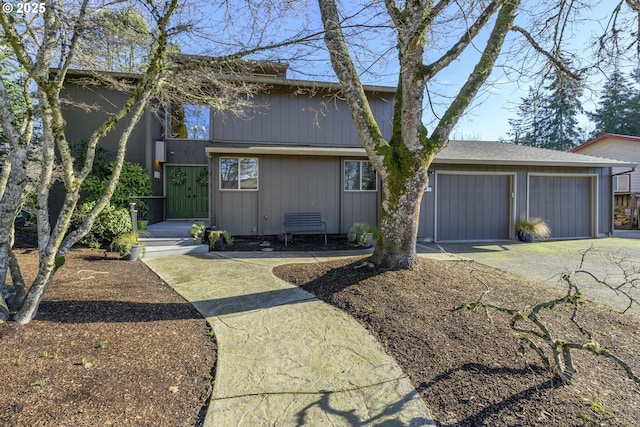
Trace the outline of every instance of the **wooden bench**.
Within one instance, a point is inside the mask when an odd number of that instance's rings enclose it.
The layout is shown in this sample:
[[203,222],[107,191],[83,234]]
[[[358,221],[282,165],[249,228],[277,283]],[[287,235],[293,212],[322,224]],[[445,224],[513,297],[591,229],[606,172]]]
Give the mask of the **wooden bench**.
[[324,244],[327,245],[326,223],[321,220],[321,216],[319,212],[315,212],[311,213],[284,213],[284,228],[285,226],[284,241],[286,247],[287,245],[288,241],[288,232],[292,231],[303,232],[319,232],[324,234]]

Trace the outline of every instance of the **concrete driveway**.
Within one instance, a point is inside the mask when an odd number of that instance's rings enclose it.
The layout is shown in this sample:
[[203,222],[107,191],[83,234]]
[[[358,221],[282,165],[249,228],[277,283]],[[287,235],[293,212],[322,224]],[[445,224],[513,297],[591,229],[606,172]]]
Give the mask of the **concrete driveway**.
[[[479,263],[503,270],[516,275],[542,282],[563,289],[567,289],[560,279],[561,273],[573,271],[579,268],[583,254],[588,250],[582,268],[613,285],[618,285],[624,281],[624,275],[621,266],[628,272],[633,272],[640,288],[640,240],[624,238],[607,238],[563,241],[548,241],[528,243],[513,242],[485,243],[445,243],[420,245],[426,251],[440,250],[464,258],[471,259]],[[589,279],[584,275],[579,275],[584,293],[587,299],[600,301],[621,311],[629,305],[629,299]],[[640,289],[633,288],[630,293],[640,301]],[[640,314],[640,308],[636,303],[632,309],[633,313]]]

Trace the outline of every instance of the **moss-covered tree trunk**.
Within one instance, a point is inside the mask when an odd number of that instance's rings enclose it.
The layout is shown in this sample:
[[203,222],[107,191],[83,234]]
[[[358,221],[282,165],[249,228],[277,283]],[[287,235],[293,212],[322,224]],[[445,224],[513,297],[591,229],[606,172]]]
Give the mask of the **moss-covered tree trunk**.
[[[335,0],[318,0],[325,32],[325,42],[356,128],[368,157],[382,179],[382,203],[377,244],[371,260],[377,265],[392,269],[411,269],[417,264],[416,242],[422,196],[427,185],[428,169],[436,153],[445,146],[452,130],[491,73],[507,33],[511,29],[520,0],[494,0],[475,10],[475,18],[467,17],[456,23],[465,26],[461,36],[442,56],[430,64],[424,64],[426,37],[431,25],[447,14],[448,1],[417,0],[404,2],[385,1],[385,6],[397,35],[399,75],[394,107],[392,134],[388,140],[383,136],[370,107],[343,32],[341,19]],[[445,112],[438,120],[434,130],[429,135],[423,123],[424,101],[427,83],[437,74],[458,58],[480,32],[492,23],[493,27],[480,58],[464,84],[451,101]]]

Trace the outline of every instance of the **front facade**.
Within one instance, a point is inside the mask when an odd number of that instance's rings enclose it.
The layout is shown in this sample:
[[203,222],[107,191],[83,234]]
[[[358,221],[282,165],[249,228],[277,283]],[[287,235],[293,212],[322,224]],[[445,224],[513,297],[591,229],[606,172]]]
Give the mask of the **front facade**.
[[[329,234],[345,234],[356,221],[377,226],[381,201],[380,182],[361,145],[346,103],[339,97],[339,88],[336,84],[288,80],[282,75],[250,77],[269,84],[269,90],[255,100],[255,106],[241,118],[195,106],[174,107],[178,119],[166,124],[148,111],[130,139],[127,159],[145,166],[151,175],[155,197],[151,200],[152,221],[179,219],[205,219],[237,236],[268,236],[282,233],[285,212],[320,212]],[[419,226],[419,239],[439,241],[500,240],[515,239],[515,222],[521,216],[540,216],[550,224],[555,238],[602,237],[612,233],[612,167],[626,167],[629,163],[494,142],[451,141],[432,163],[429,186],[423,197]],[[390,137],[395,87],[366,87],[367,95],[383,135]],[[69,97],[110,105],[119,103],[124,95],[98,87],[89,89],[73,83],[71,78],[65,90]],[[86,138],[101,115],[71,108],[67,112],[69,139]]]
[[[213,117],[213,140],[206,148],[212,173],[211,192],[211,222],[240,235],[275,235],[283,232],[284,214],[288,212],[320,212],[329,234],[346,234],[354,222],[377,223],[380,200],[380,186],[375,172],[366,159],[346,103],[338,98],[335,86],[326,84],[319,87],[306,82],[284,82],[279,86],[274,86],[271,92],[257,100],[258,105],[269,104],[269,108],[247,120],[238,118]],[[391,133],[393,88],[371,88],[367,91],[374,114],[381,125],[381,130],[387,138]]]

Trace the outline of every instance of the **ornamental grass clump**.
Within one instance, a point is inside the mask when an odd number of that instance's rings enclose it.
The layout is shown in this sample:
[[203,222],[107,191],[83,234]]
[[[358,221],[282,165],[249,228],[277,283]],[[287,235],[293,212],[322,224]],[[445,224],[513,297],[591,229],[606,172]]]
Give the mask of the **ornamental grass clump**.
[[529,218],[521,217],[521,219],[517,221],[516,226],[518,232],[518,236],[521,240],[528,241],[535,239],[541,240],[548,239],[551,235],[551,229],[547,223],[542,218],[536,217]]

